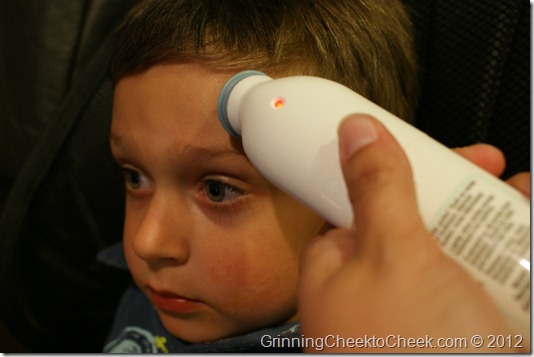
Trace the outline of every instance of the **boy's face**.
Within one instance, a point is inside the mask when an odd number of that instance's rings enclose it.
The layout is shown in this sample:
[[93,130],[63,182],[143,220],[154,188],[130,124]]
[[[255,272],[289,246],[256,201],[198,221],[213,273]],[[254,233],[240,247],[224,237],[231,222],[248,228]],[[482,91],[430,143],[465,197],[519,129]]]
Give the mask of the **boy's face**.
[[214,72],[198,64],[170,64],[151,67],[148,71],[121,79],[115,91],[111,138],[113,155],[124,171],[127,191],[124,236],[125,255],[135,282],[154,305],[165,327],[171,334],[190,342],[209,341],[279,324],[295,317],[299,255],[305,243],[317,234],[325,224],[322,219],[269,183],[251,166],[238,142],[231,138],[219,124],[216,108],[218,94],[231,73]]

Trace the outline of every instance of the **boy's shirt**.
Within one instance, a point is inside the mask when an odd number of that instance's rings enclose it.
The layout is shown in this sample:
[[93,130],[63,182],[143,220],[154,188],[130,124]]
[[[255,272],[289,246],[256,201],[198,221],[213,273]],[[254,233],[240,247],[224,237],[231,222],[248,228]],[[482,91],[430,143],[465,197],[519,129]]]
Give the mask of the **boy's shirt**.
[[[126,292],[120,301],[113,326],[102,352],[111,353],[181,353],[204,352],[300,352],[299,344],[297,340],[301,338],[298,322],[292,322],[273,328],[267,328],[244,335],[227,338],[213,342],[192,344],[183,341],[173,336],[166,331],[150,301],[136,286],[132,286]],[[99,261],[108,265],[120,268],[127,269],[126,262],[123,253],[122,242],[103,250],[98,256]]]

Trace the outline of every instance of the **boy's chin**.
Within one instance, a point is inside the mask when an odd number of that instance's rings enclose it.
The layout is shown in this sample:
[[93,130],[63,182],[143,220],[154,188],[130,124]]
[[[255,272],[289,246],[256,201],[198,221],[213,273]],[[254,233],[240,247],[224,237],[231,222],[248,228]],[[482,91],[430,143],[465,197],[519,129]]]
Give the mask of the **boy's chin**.
[[[163,325],[168,332],[175,337],[187,343],[205,343],[217,341],[226,338],[243,335],[266,328],[277,326],[267,323],[259,327],[257,321],[252,321],[248,324],[228,319],[213,312],[207,312],[178,316],[164,313],[158,310],[158,314]],[[298,316],[296,313],[294,316],[280,323],[280,324],[298,320]]]
[[248,329],[246,326],[236,324],[231,321],[226,321],[223,316],[218,316],[214,313],[193,314],[181,316],[174,316],[158,312],[161,321],[166,330],[175,337],[187,343],[204,343],[211,342],[234,336],[245,334],[256,330],[251,325]]

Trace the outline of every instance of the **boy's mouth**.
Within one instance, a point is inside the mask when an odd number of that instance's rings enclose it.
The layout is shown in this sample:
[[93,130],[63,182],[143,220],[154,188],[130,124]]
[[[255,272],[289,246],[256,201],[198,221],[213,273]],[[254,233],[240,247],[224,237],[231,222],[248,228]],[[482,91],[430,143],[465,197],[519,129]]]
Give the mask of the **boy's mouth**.
[[158,309],[169,312],[177,314],[188,314],[196,312],[203,309],[204,305],[201,301],[187,298],[167,291],[156,290],[150,287],[149,286],[150,296],[152,302]]

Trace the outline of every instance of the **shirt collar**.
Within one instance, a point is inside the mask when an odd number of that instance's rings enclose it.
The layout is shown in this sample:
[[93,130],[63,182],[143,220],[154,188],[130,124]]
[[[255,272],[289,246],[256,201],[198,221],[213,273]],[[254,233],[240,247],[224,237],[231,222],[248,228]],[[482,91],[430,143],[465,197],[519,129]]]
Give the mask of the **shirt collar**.
[[106,265],[122,269],[128,269],[125,257],[124,255],[123,244],[121,241],[108,247],[101,251],[97,255],[97,261]]

